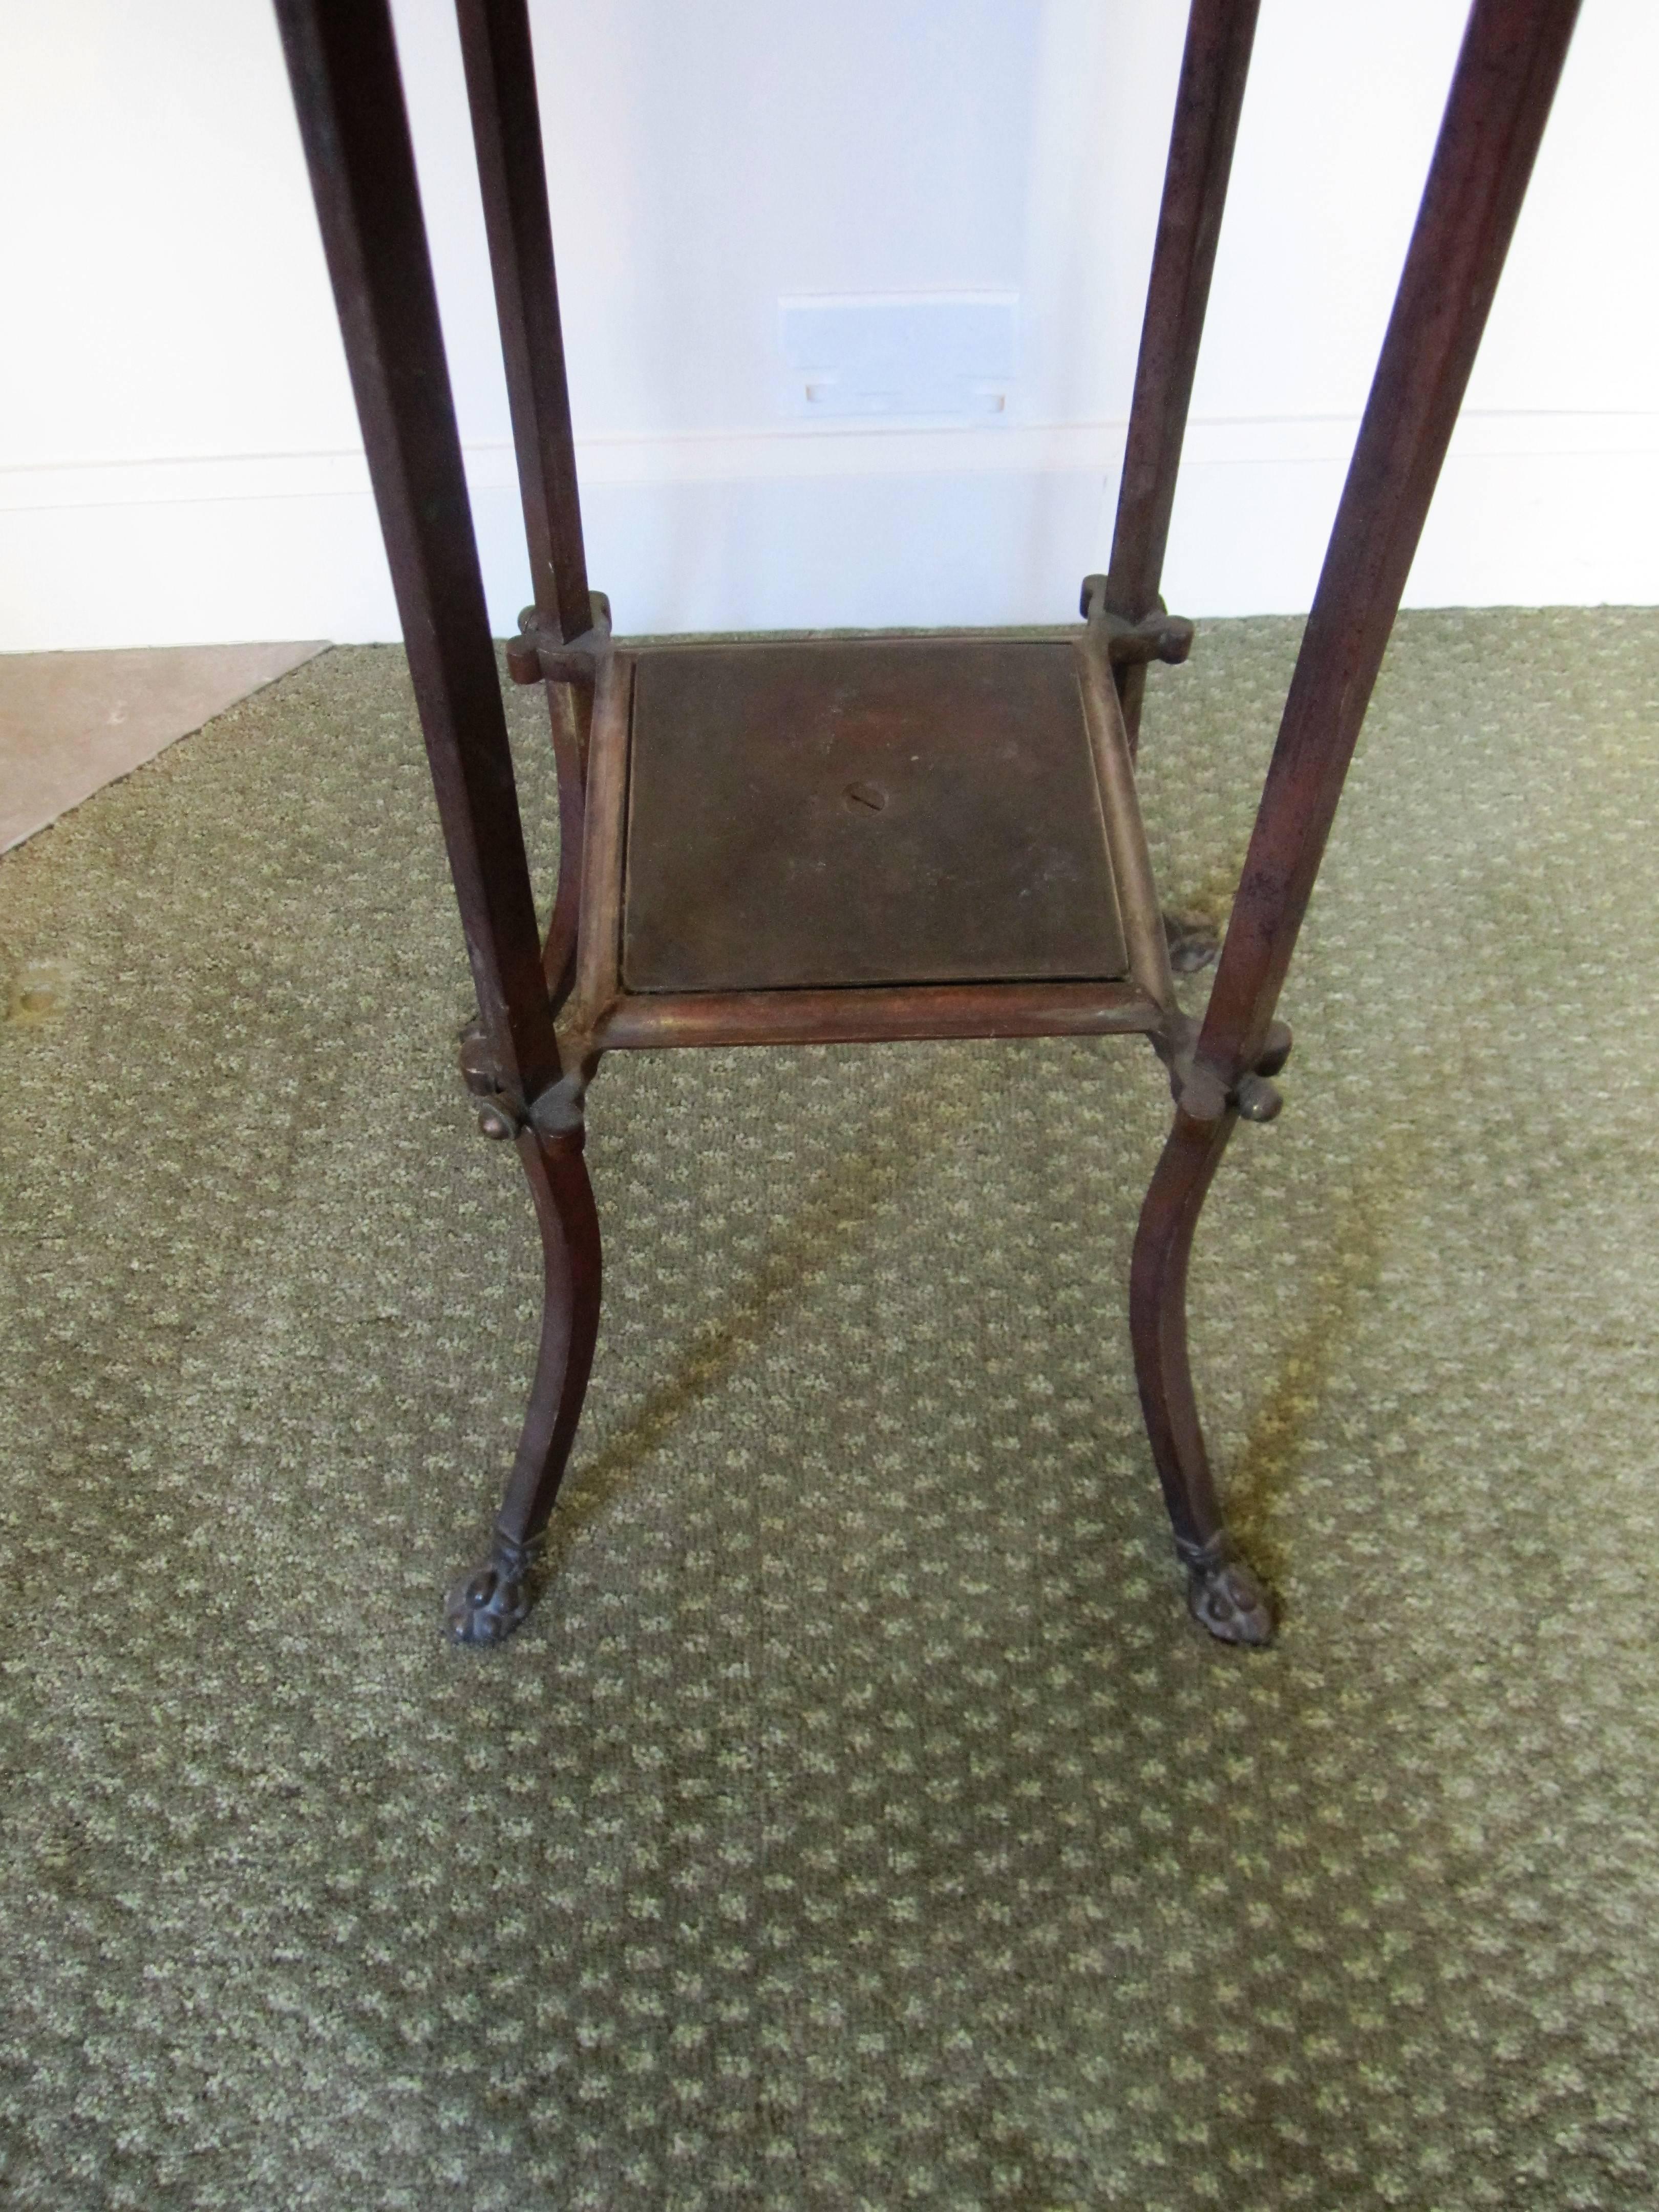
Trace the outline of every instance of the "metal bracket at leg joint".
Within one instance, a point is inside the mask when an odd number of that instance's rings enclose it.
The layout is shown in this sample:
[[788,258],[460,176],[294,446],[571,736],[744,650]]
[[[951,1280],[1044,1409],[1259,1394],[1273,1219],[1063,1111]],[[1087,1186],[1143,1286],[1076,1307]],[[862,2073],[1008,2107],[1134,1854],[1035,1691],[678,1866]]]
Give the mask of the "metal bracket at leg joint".
[[591,594],[591,625],[586,631],[568,640],[562,638],[551,619],[533,605],[520,611],[519,635],[507,644],[508,673],[517,684],[532,684],[544,681],[576,684],[591,690],[595,684],[598,664],[611,647],[611,611],[607,595],[596,591]]
[[1195,635],[1194,625],[1188,619],[1170,615],[1160,597],[1150,612],[1135,622],[1109,608],[1106,597],[1109,580],[1104,574],[1092,574],[1082,580],[1079,610],[1085,621],[1097,627],[1105,638],[1108,659],[1114,669],[1143,665],[1154,660],[1178,665],[1189,657]]
[[584,1127],[586,1092],[599,1066],[598,1054],[578,1060],[555,1082],[526,1104],[510,1097],[501,1087],[480,1024],[475,1021],[462,1032],[458,1056],[462,1077],[468,1091],[481,1101],[478,1115],[479,1133],[494,1140],[514,1139],[527,1127],[549,1138],[579,1133]]
[[1190,1016],[1177,1014],[1151,1041],[1169,1070],[1171,1092],[1177,1106],[1193,1119],[1203,1121],[1217,1120],[1231,1108],[1246,1120],[1263,1124],[1276,1118],[1283,1105],[1282,1095],[1272,1079],[1284,1068],[1292,1048],[1292,1034],[1287,1024],[1273,1019],[1255,1063],[1230,1083],[1222,1073],[1197,1057],[1200,1024]]

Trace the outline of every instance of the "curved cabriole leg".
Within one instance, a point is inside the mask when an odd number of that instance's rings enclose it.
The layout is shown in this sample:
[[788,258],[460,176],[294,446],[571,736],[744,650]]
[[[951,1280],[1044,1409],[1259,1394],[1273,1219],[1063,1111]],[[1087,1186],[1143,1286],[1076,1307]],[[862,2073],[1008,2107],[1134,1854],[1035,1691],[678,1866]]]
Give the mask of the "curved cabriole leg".
[[[1506,253],[1577,15],[1577,0],[1474,0],[1415,228],[1292,679],[1201,1031],[1195,1042],[1172,1028],[1164,1045],[1180,1099],[1205,1109],[1178,1113],[1144,1207],[1133,1265],[1132,1321],[1143,1407],[1198,1617],[1212,1633],[1235,1642],[1264,1643],[1273,1624],[1261,1585],[1232,1551],[1216,1504],[1192,1392],[1185,1343],[1184,1279],[1193,1228],[1237,1110],[1266,1120],[1278,1109],[1269,1079],[1290,1042],[1271,1024]],[[1173,465],[1146,467],[1145,519],[1126,525],[1133,469],[1126,459],[1123,496],[1105,605],[1133,615],[1155,573],[1173,493]],[[1207,273],[1187,253],[1187,274],[1177,267],[1183,232],[1169,226],[1170,294],[1200,302]],[[1188,58],[1196,73],[1214,48],[1200,39],[1224,27],[1217,5],[1194,7]],[[1169,436],[1149,410],[1146,452],[1176,450],[1190,373],[1185,357]],[[1150,343],[1144,345],[1136,393],[1159,388]],[[1173,149],[1165,210],[1179,198],[1183,168]],[[1255,7],[1239,7],[1233,33],[1243,40]],[[1224,166],[1222,137],[1212,137],[1211,174]],[[1140,564],[1135,595],[1121,581],[1130,560]]]
[[579,1424],[596,1341],[601,1291],[601,1246],[597,1212],[583,1154],[584,1133],[580,1127],[550,1136],[526,1127],[517,1139],[533,1199],[543,1241],[545,1273],[544,1305],[538,1363],[520,1445],[487,1559],[451,1587],[445,1601],[448,1632],[459,1643],[490,1645],[503,1641],[525,1618],[533,1600],[532,1573],[538,1542],[549,1520]]
[[1274,1623],[1267,1593],[1235,1546],[1225,1527],[1215,1492],[1193,1389],[1187,1341],[1186,1291],[1188,1256],[1201,1206],[1237,1117],[1231,1108],[1212,1120],[1198,1120],[1180,1109],[1147,1192],[1134,1244],[1131,1272],[1131,1327],[1139,1393],[1151,1444],[1174,1531],[1176,1552],[1188,1570],[1189,1609],[1208,1632],[1225,1642],[1262,1646],[1270,1640]]

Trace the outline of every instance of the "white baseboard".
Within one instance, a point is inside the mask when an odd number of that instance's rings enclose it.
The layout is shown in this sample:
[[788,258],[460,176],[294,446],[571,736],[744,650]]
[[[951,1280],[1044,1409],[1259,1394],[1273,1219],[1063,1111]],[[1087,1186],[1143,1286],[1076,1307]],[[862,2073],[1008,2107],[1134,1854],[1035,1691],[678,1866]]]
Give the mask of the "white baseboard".
[[[1080,574],[1105,562],[1124,425],[1099,422],[1051,426],[809,428],[585,441],[578,449],[592,573],[630,631],[1069,620]],[[343,642],[395,638],[398,629],[361,452],[152,459],[0,470],[0,651],[55,650],[329,635]],[[1659,600],[1659,544],[1646,521],[1659,502],[1659,414],[1474,413],[1461,421],[1407,596],[1412,605],[1650,604]],[[1165,576],[1169,603],[1193,617],[1298,611],[1309,605],[1357,425],[1353,417],[1194,422],[1190,428]],[[471,447],[466,459],[493,624],[507,631],[526,589],[509,447]]]

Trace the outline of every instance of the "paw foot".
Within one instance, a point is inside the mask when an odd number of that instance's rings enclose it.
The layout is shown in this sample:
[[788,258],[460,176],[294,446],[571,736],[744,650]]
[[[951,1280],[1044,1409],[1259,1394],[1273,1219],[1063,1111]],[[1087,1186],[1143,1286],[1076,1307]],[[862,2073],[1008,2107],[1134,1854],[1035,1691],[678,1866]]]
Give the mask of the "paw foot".
[[463,1644],[491,1645],[503,1642],[524,1620],[533,1601],[529,1580],[532,1555],[529,1547],[513,1545],[497,1539],[484,1565],[453,1583],[447,1592],[445,1604],[447,1630],[451,1640]]
[[1271,1641],[1274,1626],[1271,1601],[1261,1580],[1224,1536],[1203,1547],[1178,1547],[1188,1573],[1188,1606],[1194,1618],[1219,1641],[1261,1648]]

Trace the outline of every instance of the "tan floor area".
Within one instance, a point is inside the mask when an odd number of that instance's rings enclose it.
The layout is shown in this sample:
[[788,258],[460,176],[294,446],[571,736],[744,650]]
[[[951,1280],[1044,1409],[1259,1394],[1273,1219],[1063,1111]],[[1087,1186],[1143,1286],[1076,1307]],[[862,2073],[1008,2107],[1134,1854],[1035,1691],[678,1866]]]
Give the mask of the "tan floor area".
[[0,852],[17,845],[112,781],[131,772],[238,701],[324,650],[319,641],[0,655]]

